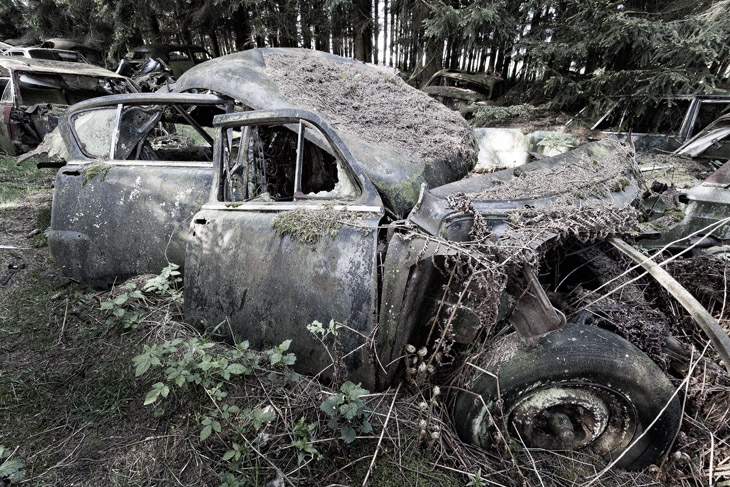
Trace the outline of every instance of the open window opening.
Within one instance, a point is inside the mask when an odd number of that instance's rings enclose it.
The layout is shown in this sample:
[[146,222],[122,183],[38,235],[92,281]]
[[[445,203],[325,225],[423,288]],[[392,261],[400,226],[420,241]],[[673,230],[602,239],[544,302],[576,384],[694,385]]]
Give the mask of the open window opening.
[[25,106],[48,103],[52,104],[71,105],[89,99],[107,95],[126,93],[127,89],[125,83],[118,79],[108,79],[89,76],[68,75],[63,74],[29,73],[19,75],[19,92],[21,103]]
[[88,157],[121,160],[211,162],[214,132],[212,122],[214,116],[227,112],[226,105],[176,105],[118,105],[80,112],[72,118],[72,129],[81,149]]
[[647,108],[640,113],[636,113],[632,104],[638,104],[638,100],[622,99],[618,104],[614,105],[606,115],[596,124],[591,128],[599,130],[613,132],[626,132],[630,130],[634,133],[679,134],[681,127],[690,104],[690,100],[678,99],[671,100],[667,99],[660,100],[656,105]]
[[700,105],[690,136],[695,135],[698,133],[718,118],[729,113],[730,113],[730,103],[726,100],[704,100]]
[[224,145],[219,200],[229,202],[249,201],[264,202],[282,202],[311,199],[326,199],[353,200],[359,196],[360,191],[346,171],[340,157],[317,128],[303,120],[296,124],[262,124],[243,127],[239,132],[227,128],[227,141]]

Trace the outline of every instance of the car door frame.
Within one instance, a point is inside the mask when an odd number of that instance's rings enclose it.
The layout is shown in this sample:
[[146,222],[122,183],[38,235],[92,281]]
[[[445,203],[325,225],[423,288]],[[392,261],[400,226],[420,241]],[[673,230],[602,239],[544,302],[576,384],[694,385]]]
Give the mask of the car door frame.
[[[217,116],[214,122],[217,132],[214,154],[214,174],[209,201],[193,219],[186,253],[184,298],[186,319],[191,323],[222,334],[234,341],[248,340],[254,348],[268,348],[291,338],[291,349],[298,357],[298,371],[310,374],[320,373],[328,367],[327,350],[306,327],[315,320],[327,323],[331,319],[346,325],[337,338],[347,376],[368,386],[376,384],[375,352],[374,341],[377,328],[379,296],[379,256],[380,226],[386,213],[380,195],[338,135],[327,122],[313,112],[299,109],[253,111]],[[303,121],[317,129],[328,143],[350,180],[359,187],[360,195],[347,202],[307,197],[300,193],[288,202],[220,201],[227,130],[248,126],[274,124],[298,124]],[[276,217],[297,209],[318,211],[326,208],[362,216],[360,226],[343,225],[313,244],[277,232],[273,223]],[[325,374],[333,374],[331,365]]]

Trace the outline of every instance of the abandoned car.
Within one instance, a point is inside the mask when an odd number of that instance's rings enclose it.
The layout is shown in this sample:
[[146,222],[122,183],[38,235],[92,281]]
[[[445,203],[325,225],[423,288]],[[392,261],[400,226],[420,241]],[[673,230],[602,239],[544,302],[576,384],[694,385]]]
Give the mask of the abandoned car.
[[157,273],[170,262],[183,263],[185,320],[235,341],[246,340],[260,349],[290,339],[299,372],[332,375],[332,362],[321,341],[306,329],[313,321],[342,323],[333,345],[349,379],[380,390],[402,377],[416,385],[434,379],[435,370],[449,371],[455,393],[454,420],[462,439],[488,449],[493,442],[493,416],[503,416],[506,434],[530,446],[554,450],[588,449],[629,469],[650,465],[668,448],[679,426],[680,406],[669,378],[644,352],[621,337],[602,311],[577,304],[574,297],[597,287],[606,276],[594,263],[612,260],[599,244],[606,237],[632,228],[640,179],[623,147],[614,140],[588,144],[565,154],[496,173],[465,177],[475,160],[473,135],[461,117],[389,73],[325,53],[292,49],[257,49],[226,56],[192,68],[176,82],[176,93],[118,95],[85,101],[68,109],[59,125],[71,158],[56,176],[49,243],[52,256],[68,277],[104,287],[136,274]]
[[0,107],[2,111],[2,120],[0,124],[0,150],[16,155],[24,153],[40,144],[44,137],[56,127],[59,115],[68,106],[83,100],[104,95],[134,92],[134,88],[127,79],[104,69],[87,64],[30,59],[23,57],[0,57]]
[[501,95],[503,87],[503,79],[499,76],[486,73],[471,73],[459,70],[451,69],[447,70],[441,70],[434,74],[423,86],[422,90],[451,109],[459,110],[476,103],[494,99]]
[[[632,109],[637,102],[637,96],[618,97],[590,128],[601,132],[624,142],[631,133],[631,139],[637,151],[650,151],[654,150],[673,151],[677,149],[699,133],[712,122],[724,114],[730,113],[730,95],[718,94],[707,95],[679,95],[658,100],[656,104],[637,115],[633,115]],[[715,157],[716,147],[709,147],[704,157]]]
[[98,48],[87,45],[82,42],[76,40],[63,38],[52,38],[44,41],[39,47],[43,48],[69,50],[81,53],[88,62],[97,66],[106,67],[105,57],[103,50]]
[[126,59],[130,63],[133,70],[138,70],[144,66],[149,59],[160,59],[172,70],[172,75],[176,78],[180,77],[184,72],[196,65],[214,58],[208,51],[201,47],[193,45],[180,45],[154,44],[135,47],[132,51],[127,54]]
[[40,59],[67,62],[89,63],[83,55],[77,51],[60,49],[40,48],[32,48],[15,48],[7,49],[3,54],[7,56],[16,56],[34,59]]

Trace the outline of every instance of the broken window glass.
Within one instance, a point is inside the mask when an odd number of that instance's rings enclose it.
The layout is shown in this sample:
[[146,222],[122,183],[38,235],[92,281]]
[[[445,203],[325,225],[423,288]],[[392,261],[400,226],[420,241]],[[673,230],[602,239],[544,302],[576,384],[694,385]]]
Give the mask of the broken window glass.
[[12,87],[9,78],[0,78],[0,92],[2,95],[0,98],[0,103],[12,103]]
[[205,51],[193,51],[192,54],[194,59],[196,63],[199,63],[212,59],[209,54]]
[[222,201],[291,201],[303,199],[330,199],[351,200],[357,198],[359,191],[345,170],[342,161],[319,130],[305,122],[298,124],[274,124],[245,127],[241,132],[228,130],[228,142],[224,148],[221,192],[219,196]]
[[116,119],[116,108],[111,107],[82,112],[75,115],[72,120],[72,128],[81,149],[88,157],[108,159],[111,145],[112,134],[114,129],[114,123]]
[[[123,105],[85,111],[75,114],[71,120],[72,131],[83,153],[88,157],[121,160],[172,161],[195,162],[211,162],[213,134],[212,121],[214,116],[225,112],[225,107],[216,105]],[[115,130],[114,154],[109,155]],[[117,117],[119,121],[117,130]]]

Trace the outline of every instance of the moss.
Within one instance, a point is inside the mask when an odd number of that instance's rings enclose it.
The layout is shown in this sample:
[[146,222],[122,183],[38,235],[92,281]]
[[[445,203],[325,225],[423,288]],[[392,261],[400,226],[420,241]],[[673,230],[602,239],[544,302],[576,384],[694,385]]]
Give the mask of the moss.
[[84,186],[98,175],[100,175],[100,182],[104,181],[109,170],[111,167],[101,162],[95,162],[85,168],[82,186]]
[[280,213],[273,219],[272,226],[280,237],[288,235],[294,240],[314,245],[325,235],[334,238],[345,221],[353,219],[354,215],[348,212],[338,211],[330,207],[315,210],[302,208]]
[[241,202],[230,202],[225,204],[226,208],[236,208],[240,207],[243,203]]
[[630,183],[629,179],[625,177],[622,177],[614,183],[611,187],[611,191],[614,192],[620,192],[624,190]]
[[680,209],[676,207],[670,207],[665,210],[663,216],[668,217],[675,222],[679,222],[685,219],[685,212]]

